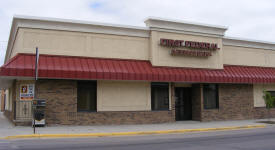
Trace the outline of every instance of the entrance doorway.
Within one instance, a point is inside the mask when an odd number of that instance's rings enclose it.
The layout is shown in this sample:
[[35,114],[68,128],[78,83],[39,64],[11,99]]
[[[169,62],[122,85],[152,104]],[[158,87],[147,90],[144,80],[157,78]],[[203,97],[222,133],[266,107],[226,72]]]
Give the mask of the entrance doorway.
[[175,107],[176,117],[176,121],[185,120],[192,120],[192,97],[191,99],[192,92],[192,88],[190,87],[176,87],[175,90]]

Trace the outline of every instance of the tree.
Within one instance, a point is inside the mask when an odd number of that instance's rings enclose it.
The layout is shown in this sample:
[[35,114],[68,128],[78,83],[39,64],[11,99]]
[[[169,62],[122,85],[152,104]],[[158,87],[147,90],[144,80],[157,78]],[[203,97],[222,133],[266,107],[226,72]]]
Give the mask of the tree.
[[263,97],[265,101],[266,107],[268,111],[268,119],[270,122],[270,109],[274,107],[275,99],[275,97],[272,96],[271,93],[265,90],[262,92],[264,93]]

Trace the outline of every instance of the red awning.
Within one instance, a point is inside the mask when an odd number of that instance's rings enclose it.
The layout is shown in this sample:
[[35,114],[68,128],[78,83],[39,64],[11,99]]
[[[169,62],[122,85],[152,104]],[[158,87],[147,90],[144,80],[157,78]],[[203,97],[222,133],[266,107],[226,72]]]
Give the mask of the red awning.
[[[212,83],[275,83],[275,68],[239,66],[225,65],[223,69],[216,70],[210,69],[175,68],[173,67],[153,67],[149,61],[133,60],[108,59],[98,58],[79,57],[67,56],[44,55],[40,55],[39,64],[39,77],[42,78],[67,79],[87,79],[94,80],[98,79],[109,80],[139,80],[150,81],[173,82],[189,82]],[[0,68],[0,76],[32,77],[34,77],[35,59],[35,55],[31,54],[18,54],[7,62],[7,63]]]

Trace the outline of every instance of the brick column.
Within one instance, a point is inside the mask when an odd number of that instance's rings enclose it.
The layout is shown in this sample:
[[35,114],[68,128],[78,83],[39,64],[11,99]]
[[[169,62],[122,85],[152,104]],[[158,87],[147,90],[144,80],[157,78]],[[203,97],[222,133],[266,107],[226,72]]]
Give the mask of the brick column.
[[171,112],[172,116],[172,120],[176,121],[174,120],[176,120],[175,107],[175,84],[173,83],[171,83],[171,110],[172,114]]
[[202,121],[201,120],[201,116],[203,102],[202,104],[202,89],[200,84],[193,84],[192,87],[192,120]]

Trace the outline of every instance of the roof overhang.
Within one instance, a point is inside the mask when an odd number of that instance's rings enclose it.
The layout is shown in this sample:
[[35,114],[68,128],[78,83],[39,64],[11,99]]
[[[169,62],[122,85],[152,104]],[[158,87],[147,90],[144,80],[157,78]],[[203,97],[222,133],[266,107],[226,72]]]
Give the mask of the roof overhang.
[[190,22],[178,20],[162,19],[164,18],[149,17],[149,18],[145,20],[145,22],[146,26],[150,28],[152,30],[162,31],[169,32],[180,32],[188,34],[194,34],[206,36],[217,37],[222,37],[227,29],[228,28],[224,26],[220,26],[205,24]]
[[223,37],[223,45],[230,46],[234,46],[250,48],[264,49],[269,50],[275,50],[275,43],[271,42],[255,40],[248,39],[244,39],[232,37]]
[[[152,66],[151,61],[139,60],[104,59],[100,58],[83,57],[69,56],[46,55],[39,55],[39,78],[48,79],[62,79],[85,80],[120,80],[143,81],[172,82],[181,82],[204,83],[240,83],[244,84],[267,83],[275,83],[275,68],[261,67],[239,66],[225,65],[223,69],[210,69],[188,68],[162,67]],[[4,65],[0,69],[0,76],[5,77],[30,78],[34,79],[35,73],[35,54],[18,54]]]

